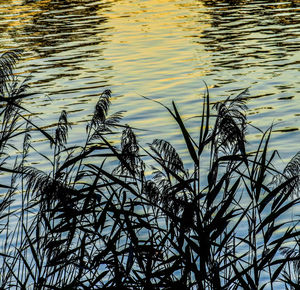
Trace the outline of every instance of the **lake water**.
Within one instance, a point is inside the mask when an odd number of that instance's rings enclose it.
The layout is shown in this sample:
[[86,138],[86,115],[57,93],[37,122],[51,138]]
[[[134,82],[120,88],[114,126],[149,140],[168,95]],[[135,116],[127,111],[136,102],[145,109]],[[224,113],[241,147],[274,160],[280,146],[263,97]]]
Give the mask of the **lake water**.
[[[300,1],[237,1],[156,0],[134,1],[127,0],[107,1],[79,0],[75,1],[27,0],[0,0],[0,53],[17,48],[25,51],[17,69],[20,76],[32,75],[31,88],[38,93],[24,102],[24,106],[31,111],[32,121],[41,126],[45,126],[51,133],[62,109],[66,110],[73,125],[70,143],[81,144],[84,138],[85,123],[90,119],[99,96],[104,89],[111,89],[113,96],[112,111],[125,110],[124,122],[141,129],[138,134],[143,143],[150,142],[154,138],[165,138],[175,143],[185,155],[176,126],[166,111],[156,103],[143,99],[141,94],[169,105],[173,99],[186,120],[201,112],[201,97],[205,91],[205,81],[210,89],[211,102],[220,101],[249,87],[248,118],[252,124],[266,130],[272,123],[276,124],[270,148],[279,150],[282,160],[278,161],[281,167],[299,150],[300,132]],[[31,162],[46,169],[49,163],[35,153]],[[43,142],[37,142],[33,145],[42,153],[49,153],[49,145]],[[257,143],[261,135],[250,128],[248,139],[253,144]],[[191,132],[197,132],[196,118],[187,121]]]
[[[0,0],[0,52],[15,48],[24,49],[23,57],[18,66],[18,71],[22,76],[32,74],[32,90],[39,93],[24,103],[32,112],[34,121],[41,126],[47,125],[51,133],[51,127],[57,120],[62,108],[68,112],[70,121],[74,124],[72,138],[75,143],[81,142],[86,120],[90,118],[99,95],[105,89],[111,89],[113,94],[112,111],[125,110],[124,122],[147,131],[140,131],[141,139],[148,142],[157,137],[163,137],[177,143],[178,132],[167,112],[155,103],[142,99],[142,95],[158,100],[169,106],[173,99],[185,118],[198,114],[201,108],[199,100],[205,89],[204,81],[208,85],[212,101],[217,101],[248,87],[250,91],[248,116],[252,124],[265,129],[273,123],[277,124],[273,136],[272,146],[281,152],[283,160],[291,158],[299,149],[300,131],[300,72],[300,24],[299,1],[232,1],[231,5],[225,1],[159,0],[137,1],[122,0],[116,1],[54,1],[48,0],[36,1]],[[259,135],[249,132],[249,140],[258,140]],[[196,122],[190,121],[191,131],[196,130]]]

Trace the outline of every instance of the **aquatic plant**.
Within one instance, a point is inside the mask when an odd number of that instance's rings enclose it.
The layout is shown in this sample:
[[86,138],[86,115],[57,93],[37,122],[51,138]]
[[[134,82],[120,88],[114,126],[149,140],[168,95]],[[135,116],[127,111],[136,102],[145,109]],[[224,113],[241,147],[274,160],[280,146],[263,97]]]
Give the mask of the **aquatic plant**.
[[[172,144],[166,140],[156,139],[147,147],[140,145],[134,130],[130,126],[121,124],[122,111],[110,114],[111,90],[106,90],[100,95],[92,117],[86,127],[87,135],[83,146],[69,146],[67,142],[71,127],[67,113],[62,111],[53,135],[40,128],[24,116],[20,100],[27,95],[25,86],[12,97],[3,97],[1,119],[1,169],[10,179],[10,185],[3,184],[0,211],[2,246],[0,253],[1,264],[0,287],[4,289],[16,288],[25,289],[96,289],[100,288],[121,289],[273,289],[281,285],[296,289],[299,277],[299,240],[298,221],[286,218],[290,210],[298,206],[299,200],[297,182],[299,175],[299,155],[295,156],[281,174],[272,164],[277,152],[268,151],[272,127],[263,133],[257,149],[248,153],[246,135],[247,124],[246,89],[236,97],[211,105],[208,89],[201,101],[203,107],[199,117],[199,132],[197,139],[192,137],[174,102],[170,108],[159,102],[155,102],[164,107],[177,124],[188,153],[188,158],[183,159]],[[49,156],[42,155],[52,167],[48,173],[26,164],[32,147],[30,130],[35,130],[49,141]],[[24,138],[23,146],[12,167],[4,167],[8,154],[6,150],[13,140],[23,134]],[[2,71],[0,75],[12,80],[12,70],[19,53],[2,54],[0,65]],[[12,92],[1,78],[2,92]],[[119,144],[110,142],[110,136],[119,135]],[[14,198],[22,200],[14,207]]]

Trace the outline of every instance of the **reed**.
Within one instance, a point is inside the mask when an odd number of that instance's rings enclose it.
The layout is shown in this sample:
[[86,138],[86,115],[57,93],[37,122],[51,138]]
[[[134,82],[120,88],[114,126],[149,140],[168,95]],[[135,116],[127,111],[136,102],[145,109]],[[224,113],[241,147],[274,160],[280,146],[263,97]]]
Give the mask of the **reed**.
[[[212,106],[208,90],[200,101],[202,105],[199,120],[199,133],[196,139],[192,137],[174,102],[170,108],[156,101],[160,105],[164,107],[177,124],[188,153],[188,160],[183,160],[172,144],[166,140],[156,139],[147,147],[140,145],[134,131],[130,126],[121,124],[122,112],[110,113],[111,90],[105,90],[100,96],[93,115],[86,127],[87,135],[83,146],[69,146],[67,142],[71,126],[66,112],[62,111],[53,135],[42,129],[25,116],[21,100],[28,96],[26,83],[21,83],[13,76],[13,68],[20,55],[19,51],[2,54],[0,59],[1,127],[0,146],[1,158],[0,171],[7,176],[8,184],[0,184],[2,193],[0,205],[1,234],[2,240],[0,255],[1,264],[0,289],[160,289],[277,289],[281,287],[297,289],[299,282],[299,241],[298,220],[286,218],[290,210],[298,206],[299,153],[289,162],[282,173],[274,168],[273,163],[277,153],[268,151],[272,127],[263,133],[257,149],[248,153],[246,138],[247,121],[246,90],[233,98],[229,98]],[[33,148],[30,132],[35,130],[48,140],[51,154],[43,156],[50,164],[51,170],[47,173],[26,164]],[[24,140],[23,146],[14,159],[7,152],[8,148],[16,149],[13,141],[21,136]],[[119,134],[120,144],[112,143],[110,137]]]

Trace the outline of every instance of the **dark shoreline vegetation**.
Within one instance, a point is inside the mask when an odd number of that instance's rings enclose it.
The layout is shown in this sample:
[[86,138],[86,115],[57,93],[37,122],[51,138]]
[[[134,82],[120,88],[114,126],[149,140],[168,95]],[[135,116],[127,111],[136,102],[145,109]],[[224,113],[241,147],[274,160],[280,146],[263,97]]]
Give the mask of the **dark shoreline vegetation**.
[[[286,289],[299,289],[300,279],[300,268],[298,220],[288,213],[299,204],[298,188],[300,164],[300,153],[296,154],[280,174],[272,164],[277,152],[269,152],[268,148],[272,127],[263,134],[257,150],[248,154],[245,136],[247,126],[245,98],[246,90],[233,98],[211,105],[208,90],[202,100],[198,139],[192,139],[174,103],[170,109],[163,105],[176,122],[193,166],[188,171],[176,150],[168,141],[156,139],[146,148],[138,144],[134,130],[127,125],[121,125],[122,112],[109,113],[111,91],[105,90],[101,95],[95,107],[94,115],[86,126],[87,135],[84,146],[68,146],[67,142],[70,125],[65,110],[61,113],[53,136],[38,126],[27,116],[28,112],[20,102],[29,95],[27,81],[20,83],[12,71],[20,55],[18,51],[3,53],[0,60],[1,126],[0,144],[1,160],[0,169],[9,184],[1,184],[0,215],[1,250],[0,289],[166,289],[274,289],[285,284]],[[45,172],[27,165],[28,157],[34,149],[31,140],[33,129],[49,141],[49,156],[40,155],[51,163],[52,172]],[[120,134],[120,144],[111,143],[110,136]],[[12,164],[9,153],[11,148],[19,151]],[[21,136],[24,141],[21,149],[16,147],[16,140]],[[146,160],[151,160],[150,166]]]

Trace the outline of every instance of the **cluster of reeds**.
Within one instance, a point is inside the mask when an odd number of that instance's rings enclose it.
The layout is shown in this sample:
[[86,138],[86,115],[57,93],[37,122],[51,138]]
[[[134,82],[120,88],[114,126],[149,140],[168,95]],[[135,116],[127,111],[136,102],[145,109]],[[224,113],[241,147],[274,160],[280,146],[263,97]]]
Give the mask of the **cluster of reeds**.
[[[263,134],[257,150],[248,153],[245,138],[247,124],[245,99],[246,91],[233,98],[211,105],[208,90],[202,100],[202,110],[199,120],[199,132],[197,140],[191,136],[175,104],[171,108],[165,107],[177,124],[188,153],[189,161],[183,161],[174,147],[166,140],[156,139],[146,148],[140,145],[133,129],[127,125],[120,125],[122,112],[109,113],[111,91],[104,91],[97,102],[93,116],[86,126],[87,135],[83,146],[68,146],[67,141],[70,128],[67,113],[62,111],[53,135],[37,126],[34,121],[26,118],[20,100],[26,96],[26,83],[19,83],[12,70],[19,56],[18,52],[9,52],[0,57],[1,131],[0,142],[1,160],[0,169],[10,184],[1,184],[0,221],[1,246],[0,253],[0,289],[99,289],[276,289],[283,287],[296,290],[300,282],[298,217],[292,217],[289,212],[298,206],[299,200],[298,191],[300,154],[295,155],[281,174],[271,165],[277,152],[268,152],[268,146],[272,128]],[[51,164],[51,171],[45,172],[27,165],[27,159],[34,147],[31,142],[30,133],[34,129],[49,141],[49,156],[41,155]],[[14,148],[14,140],[23,135],[23,149]],[[9,146],[20,151],[16,156],[9,155]],[[111,142],[111,137],[120,134],[120,144]]]

